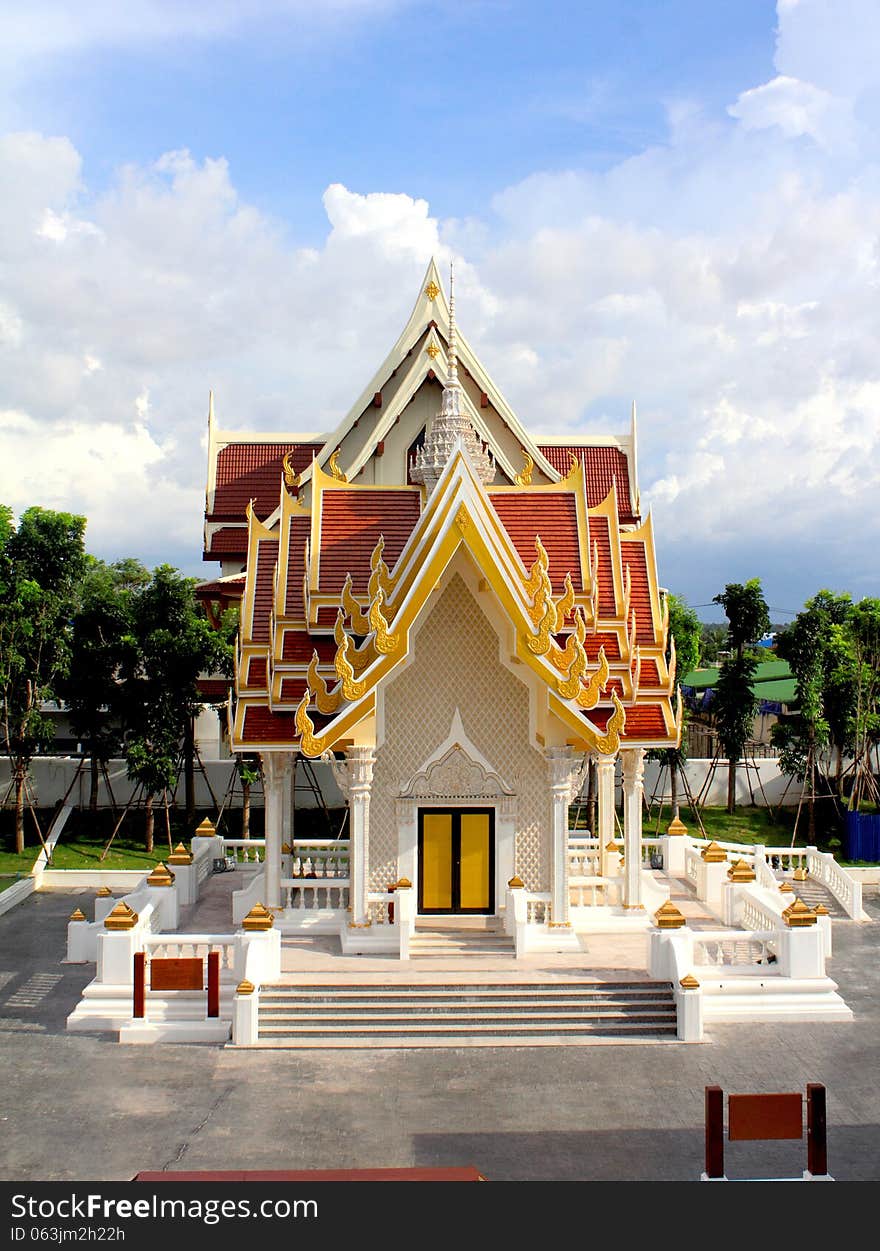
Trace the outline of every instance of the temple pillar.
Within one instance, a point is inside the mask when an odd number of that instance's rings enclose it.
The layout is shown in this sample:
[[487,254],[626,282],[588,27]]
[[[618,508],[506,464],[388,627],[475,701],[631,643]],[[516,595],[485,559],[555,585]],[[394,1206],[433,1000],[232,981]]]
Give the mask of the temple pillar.
[[572,795],[572,782],[575,765],[570,747],[547,748],[545,755],[548,771],[552,805],[551,880],[551,927],[568,927],[569,918],[568,810]]
[[366,927],[369,923],[367,902],[369,858],[369,816],[371,787],[375,757],[372,747],[354,746],[345,751],[348,777],[350,840],[350,887],[351,927]]
[[624,880],[624,907],[630,909],[643,908],[641,895],[643,778],[644,774],[644,748],[622,749],[621,756],[623,772],[624,812],[624,851],[625,857]]
[[265,834],[266,843],[264,863],[266,907],[276,909],[281,907],[281,848],[284,841],[284,820],[286,806],[289,815],[289,804],[291,757],[289,753],[266,752],[262,757],[264,788]]
[[598,812],[597,829],[600,853],[600,871],[602,876],[606,876],[606,844],[613,839],[615,834],[614,821],[614,790],[616,757],[612,755],[599,755],[595,757],[596,775],[596,788]]

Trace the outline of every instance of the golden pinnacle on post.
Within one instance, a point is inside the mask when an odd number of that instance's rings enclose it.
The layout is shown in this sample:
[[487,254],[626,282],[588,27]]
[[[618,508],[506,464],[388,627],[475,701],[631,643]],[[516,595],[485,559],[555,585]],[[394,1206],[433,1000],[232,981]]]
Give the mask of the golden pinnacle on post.
[[87,920],[84,913],[77,907],[71,915],[70,913],[69,921],[74,922],[79,922]]
[[519,889],[524,888],[524,882],[518,875],[514,875],[511,879],[509,879],[507,884],[509,889]]
[[793,873],[793,881],[802,882],[806,880],[808,876],[808,871],[803,866],[799,866]]
[[687,834],[687,828],[677,813],[669,825],[666,832],[670,836],[681,836]]
[[195,837],[212,837],[216,836],[216,828],[209,818],[206,817],[198,826],[195,833]]
[[815,906],[813,910],[817,917],[822,916],[830,916],[829,910],[821,903]]
[[699,988],[700,984],[699,982],[692,973],[691,973],[680,979],[679,984],[682,989],[690,990]]
[[728,869],[727,876],[730,881],[734,883],[738,883],[751,882],[756,880],[756,874],[754,868],[744,860],[741,859],[737,861]]
[[412,882],[407,878],[403,877],[398,880],[396,884],[396,889],[408,889],[412,887]]
[[173,885],[176,876],[168,869],[164,863],[160,861],[146,879],[146,885],[153,887],[169,887]]
[[781,893],[793,893],[793,888],[789,882],[783,881],[778,888]]
[[242,921],[242,928],[246,931],[266,931],[272,928],[274,924],[274,914],[261,903],[256,903]]
[[707,863],[720,863],[727,860],[727,852],[719,846],[717,842],[713,840],[701,851],[701,858]]
[[108,886],[104,885],[104,886],[99,887],[96,893],[96,897],[101,898],[107,898],[112,896],[112,891]]
[[681,928],[687,925],[686,918],[681,912],[671,901],[667,900],[654,914],[655,921],[658,928],[663,929]]
[[794,902],[784,913],[787,926],[791,928],[809,927],[816,924],[817,920],[816,913],[801,900],[797,897]]
[[609,852],[617,852],[623,855],[623,847],[618,845],[617,843],[611,840],[605,845],[604,851]]
[[133,929],[138,921],[138,915],[124,900],[120,900],[104,920],[104,928],[109,931],[125,931]]
[[285,855],[291,854],[291,846],[287,843],[283,843],[281,847],[281,853]]
[[186,849],[183,843],[179,843],[167,858],[166,864],[171,865],[189,865],[193,863],[194,858],[192,853]]
[[236,993],[242,995],[252,995],[255,991],[255,987],[253,983],[246,979],[243,979],[236,987]]

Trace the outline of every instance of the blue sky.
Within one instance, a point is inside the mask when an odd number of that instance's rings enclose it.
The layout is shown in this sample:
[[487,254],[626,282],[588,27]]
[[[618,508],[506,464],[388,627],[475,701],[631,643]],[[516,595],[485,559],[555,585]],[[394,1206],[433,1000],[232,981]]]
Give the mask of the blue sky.
[[778,0],[558,3],[391,0],[221,0],[184,4],[161,0],[35,0],[27,7],[0,0],[0,498],[20,509],[34,502],[86,512],[91,550],[110,558],[130,554],[199,572],[206,394],[214,387],[220,425],[273,430],[332,429],[397,336],[430,255],[457,257],[462,327],[527,427],[549,435],[626,430],[631,399],[639,402],[642,501],[654,507],[662,581],[702,605],[730,581],[760,575],[772,605],[794,610],[820,586],[877,595],[880,227],[880,10],[874,0]]

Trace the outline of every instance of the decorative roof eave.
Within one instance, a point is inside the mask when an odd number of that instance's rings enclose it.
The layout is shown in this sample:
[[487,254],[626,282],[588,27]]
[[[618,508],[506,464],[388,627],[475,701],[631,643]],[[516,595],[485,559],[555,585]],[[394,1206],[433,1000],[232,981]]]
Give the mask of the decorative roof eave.
[[277,649],[284,625],[299,624],[299,620],[286,616],[286,604],[291,542],[292,521],[295,517],[310,518],[311,510],[289,493],[282,480],[280,491],[280,505],[273,517],[277,514],[280,540],[274,592],[274,616],[273,651]]
[[[614,601],[614,616],[609,618],[597,613],[597,620],[605,621],[610,629],[618,622],[624,594],[624,578],[620,547],[620,538],[617,490],[613,481],[611,488],[603,501],[587,510],[587,518],[603,516],[607,519],[608,525]],[[592,570],[592,559],[589,566]]]
[[[322,467],[334,450],[338,448],[388,379],[423,335],[430,322],[434,321],[443,337],[448,341],[449,329],[449,309],[436,261],[432,258],[425,273],[418,297],[408,320],[398,339],[344,418],[328,436],[313,464]],[[540,451],[533,439],[518,420],[496,384],[459,331],[457,335],[459,362],[487,395],[504,423],[550,481],[556,481],[559,476]],[[313,470],[305,469],[302,475],[303,485],[310,480]],[[369,442],[375,444],[382,436],[374,435]]]
[[257,556],[260,542],[268,540],[278,541],[277,530],[264,524],[257,518],[251,502],[246,509],[248,524],[247,571],[253,570],[253,575],[247,578],[242,602],[240,622],[240,640],[242,644],[253,644],[253,621],[257,579]]
[[[420,541],[408,543],[409,559],[417,562],[417,571],[398,604],[398,581],[391,591],[387,603],[395,645],[392,651],[375,655],[353,686],[360,689],[349,708],[357,706],[408,654],[410,631],[459,546],[465,545],[496,594],[516,633],[516,654],[546,685],[565,724],[594,738],[598,751],[609,735],[593,727],[575,702],[555,694],[563,679],[541,652],[529,646],[529,641],[538,638],[529,616],[519,559],[490,504],[475,478],[465,455],[460,450],[453,455],[423,517],[428,531],[419,536]],[[310,733],[305,696],[297,714],[303,724],[304,744],[302,750],[310,756],[329,746],[327,736],[336,733],[337,720],[348,715],[348,707],[317,736]]]

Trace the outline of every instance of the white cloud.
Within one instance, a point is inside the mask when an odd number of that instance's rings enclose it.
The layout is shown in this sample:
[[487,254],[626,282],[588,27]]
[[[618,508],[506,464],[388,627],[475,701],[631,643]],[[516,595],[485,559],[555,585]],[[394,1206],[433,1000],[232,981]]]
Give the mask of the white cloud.
[[854,121],[851,102],[814,85],[782,74],[769,82],[741,93],[735,104],[728,108],[730,115],[740,120],[746,130],[760,130],[776,126],[787,137],[808,136],[828,150],[850,149],[854,140]]

